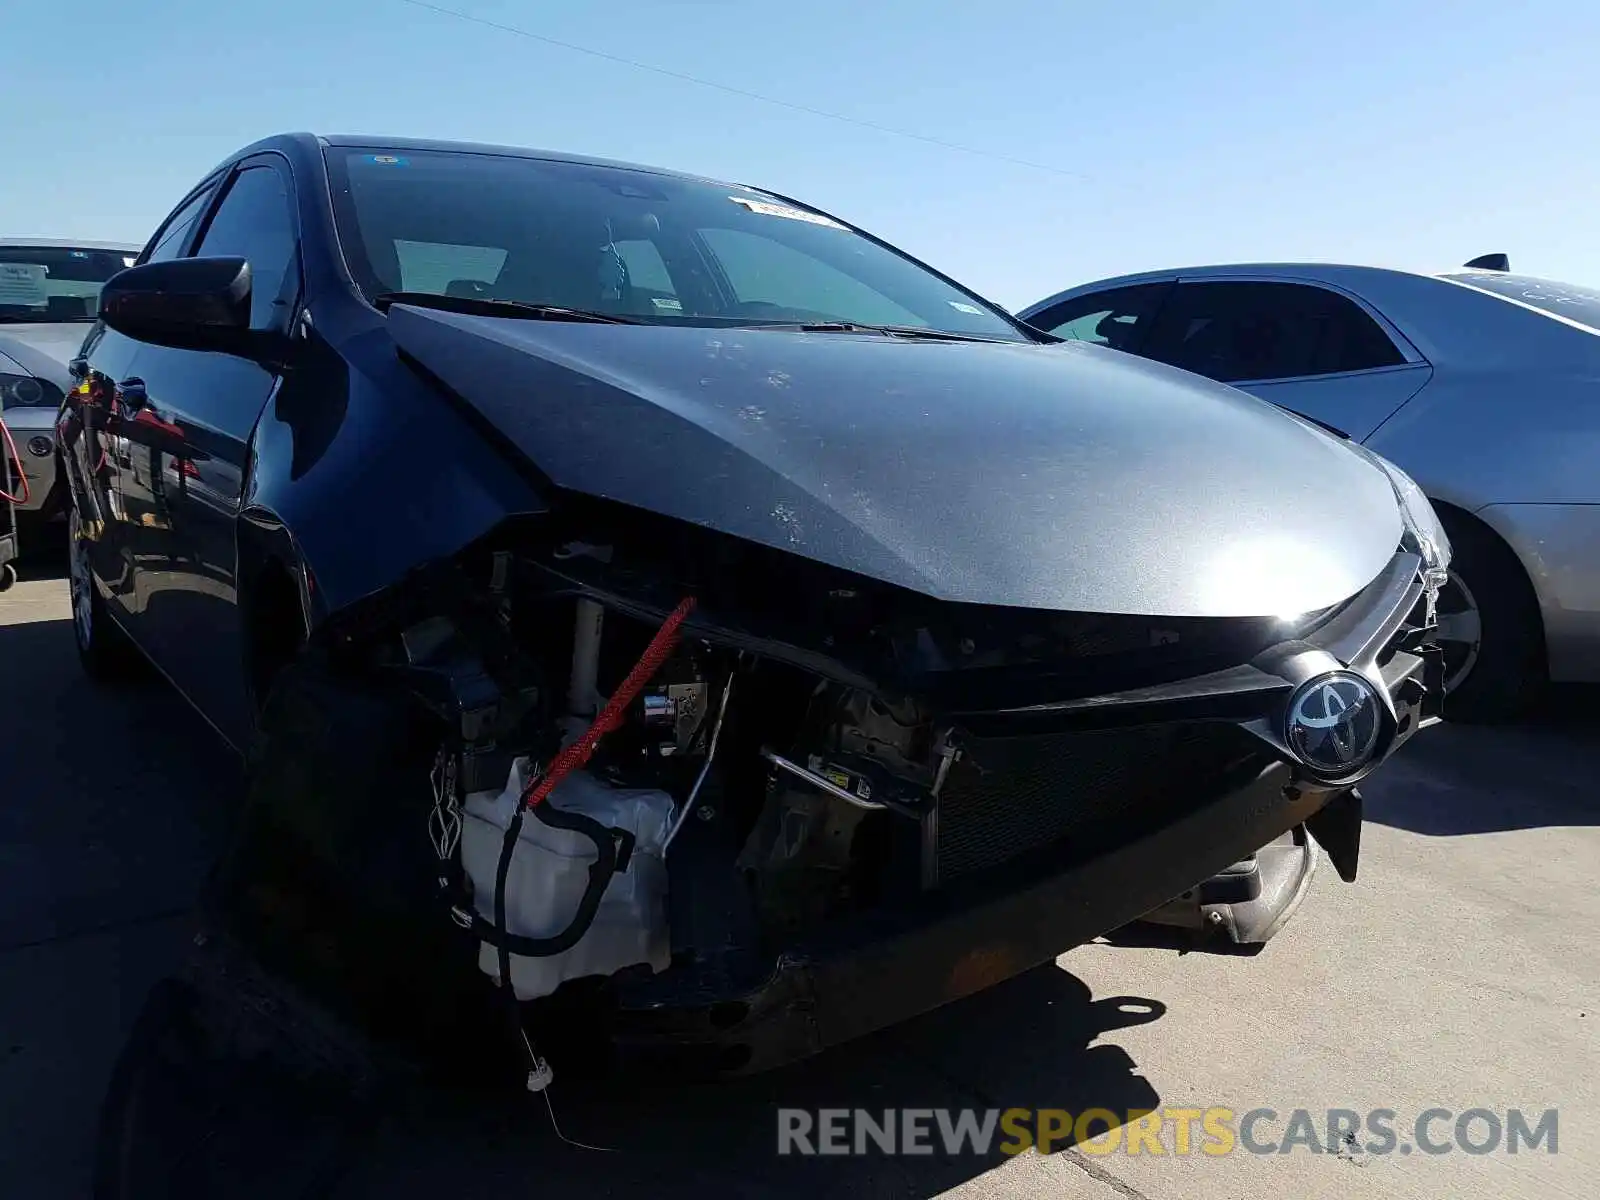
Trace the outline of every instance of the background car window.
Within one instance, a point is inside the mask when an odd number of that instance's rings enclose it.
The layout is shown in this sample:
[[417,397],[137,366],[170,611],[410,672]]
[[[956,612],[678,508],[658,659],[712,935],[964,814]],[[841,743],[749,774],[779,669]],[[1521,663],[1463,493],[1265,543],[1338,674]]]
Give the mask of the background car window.
[[287,188],[282,174],[270,167],[262,166],[243,169],[234,179],[195,249],[195,257],[243,257],[250,263],[253,284],[251,316],[251,328],[269,328],[274,322],[286,275],[295,259],[295,234]]
[[1350,299],[1322,287],[1276,282],[1198,282],[1180,284],[1159,314],[1143,351],[1147,356],[1222,382],[1231,383],[1321,375],[1398,365],[1406,361],[1377,323]]
[[158,262],[178,257],[183,253],[189,234],[204,211],[216,188],[208,186],[189,200],[172,214],[159,232],[153,244],[143,256],[141,262]]
[[399,270],[401,290],[442,294],[476,294],[480,290],[470,285],[492,285],[506,262],[506,250],[499,248],[482,246],[396,240],[394,246]]
[[133,255],[116,251],[68,246],[0,245],[0,323],[36,321],[61,322],[88,322],[97,316],[99,295],[104,281],[133,263]]
[[661,298],[675,298],[677,293],[669,270],[658,248],[649,240],[617,240],[612,246],[627,269],[629,282],[634,287]]
[[745,230],[722,228],[701,229],[700,235],[721,268],[735,294],[736,312],[741,315],[770,316],[779,319],[830,319],[833,314],[848,312],[854,322],[925,327],[929,322],[861,282],[815,258],[772,239]]
[[1119,350],[1137,353],[1162,298],[1172,286],[1168,281],[1103,290],[1076,297],[1035,315],[1030,323],[1060,337],[1106,345]]

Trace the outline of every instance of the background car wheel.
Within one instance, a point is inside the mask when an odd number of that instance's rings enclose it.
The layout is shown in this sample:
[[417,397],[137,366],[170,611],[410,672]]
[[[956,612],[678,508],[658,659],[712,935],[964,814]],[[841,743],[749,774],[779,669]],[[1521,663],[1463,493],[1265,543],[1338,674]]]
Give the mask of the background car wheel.
[[1443,516],[1454,552],[1450,578],[1440,595],[1438,641],[1445,655],[1445,719],[1474,723],[1504,721],[1522,714],[1537,698],[1546,677],[1542,623],[1535,595],[1519,560],[1493,533],[1466,518]]
[[86,673],[93,679],[109,682],[128,678],[136,674],[140,665],[138,654],[124,632],[106,615],[103,601],[94,585],[90,572],[86,534],[75,508],[68,512],[69,591],[71,600],[74,636],[81,662]]

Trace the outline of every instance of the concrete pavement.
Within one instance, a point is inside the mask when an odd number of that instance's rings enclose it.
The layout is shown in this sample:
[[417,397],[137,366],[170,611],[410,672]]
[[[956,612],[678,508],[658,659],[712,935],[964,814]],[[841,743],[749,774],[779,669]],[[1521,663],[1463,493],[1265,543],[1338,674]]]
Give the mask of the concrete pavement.
[[[1083,947],[1004,987],[792,1070],[721,1087],[554,1088],[565,1135],[613,1152],[561,1145],[541,1108],[486,1115],[445,1098],[375,1132],[337,1193],[340,1197],[494,1196],[532,1185],[544,1195],[740,1195],[1029,1196],[1195,1200],[1247,1197],[1587,1197],[1599,1172],[1600,809],[1586,775],[1600,759],[1600,702],[1577,693],[1587,712],[1500,731],[1431,729],[1371,786],[1361,879],[1347,886],[1324,868],[1295,920],[1258,956],[1193,953],[1168,945]],[[11,701],[0,714],[0,1164],[7,1198],[84,1196],[96,1112],[113,1059],[148,987],[180,959],[188,932],[185,908],[225,828],[238,769],[203,724],[160,684],[98,690],[80,676],[73,651],[64,583],[43,574],[0,596],[0,673]],[[1094,1155],[1079,1149],[1013,1158],[775,1159],[777,1106],[815,1107],[1233,1108],[1396,1109],[1399,1128],[1425,1108],[1560,1109],[1560,1153],[1511,1156],[1317,1154],[1200,1156]],[[264,1179],[237,1179],[227,1195],[284,1195]]]

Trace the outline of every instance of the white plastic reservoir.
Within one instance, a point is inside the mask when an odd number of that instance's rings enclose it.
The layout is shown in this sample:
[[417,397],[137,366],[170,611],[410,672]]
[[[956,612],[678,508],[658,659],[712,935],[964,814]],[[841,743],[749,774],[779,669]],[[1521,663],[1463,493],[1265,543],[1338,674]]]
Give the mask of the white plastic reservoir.
[[[675,809],[670,795],[657,789],[617,789],[578,769],[565,778],[542,803],[592,818],[605,827],[629,830],[636,840],[626,871],[613,874],[589,931],[571,948],[554,956],[535,958],[510,955],[512,985],[519,1000],[549,995],[566,979],[608,975],[641,963],[659,972],[669,966],[670,942],[667,924],[667,881],[663,845]],[[557,936],[572,924],[588,884],[588,873],[597,856],[593,841],[582,833],[549,827],[531,813],[525,814],[506,884],[506,923],[512,935],[542,938]],[[494,881],[505,834],[525,786],[529,762],[518,758],[503,792],[482,791],[466,796],[460,847],[463,867],[472,884],[477,911],[486,921],[494,922]],[[499,978],[498,951],[486,942],[480,946],[480,968],[491,977]]]

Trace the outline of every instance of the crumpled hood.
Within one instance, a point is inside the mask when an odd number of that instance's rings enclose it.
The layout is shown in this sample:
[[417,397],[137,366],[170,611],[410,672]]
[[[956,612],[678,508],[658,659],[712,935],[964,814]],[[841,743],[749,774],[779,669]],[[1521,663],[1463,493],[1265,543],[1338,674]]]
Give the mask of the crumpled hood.
[[1328,436],[1243,393],[1169,368],[1080,343],[1046,345],[924,342],[875,335],[540,322],[479,317],[395,305],[388,320],[396,345],[491,421],[556,486],[644,508],[950,601],[1046,609],[1174,616],[1292,615],[1342,602],[1375,577],[1398,547],[1403,528],[1391,485],[1381,472]]

